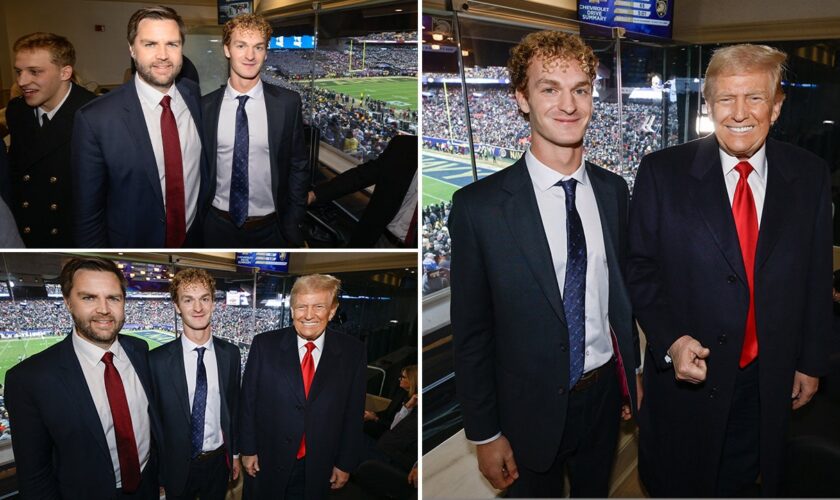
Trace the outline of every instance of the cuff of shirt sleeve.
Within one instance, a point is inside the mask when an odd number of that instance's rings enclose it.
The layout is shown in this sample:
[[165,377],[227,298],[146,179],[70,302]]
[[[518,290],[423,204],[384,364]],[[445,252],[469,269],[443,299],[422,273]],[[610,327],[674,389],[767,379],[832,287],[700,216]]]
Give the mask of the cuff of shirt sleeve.
[[485,440],[479,441],[477,441],[469,440],[469,442],[475,445],[480,445],[487,444],[496,440],[502,436],[502,432],[498,432],[497,434],[492,437]]

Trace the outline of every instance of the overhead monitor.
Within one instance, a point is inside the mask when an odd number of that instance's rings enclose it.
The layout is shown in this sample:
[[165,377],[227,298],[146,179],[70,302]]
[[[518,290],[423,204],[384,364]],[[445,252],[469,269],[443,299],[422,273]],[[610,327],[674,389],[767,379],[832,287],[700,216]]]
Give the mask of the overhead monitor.
[[253,13],[253,5],[251,0],[217,0],[218,10],[218,24],[223,25],[229,20],[241,14]]
[[[672,35],[672,29],[674,5],[675,0],[578,0],[578,20],[587,23],[608,27],[620,27],[631,33],[647,36],[670,39]],[[598,30],[583,24],[581,28],[581,35],[596,34]]]
[[236,252],[236,266],[256,268],[267,271],[284,272],[288,272],[289,258],[289,253],[285,252]]

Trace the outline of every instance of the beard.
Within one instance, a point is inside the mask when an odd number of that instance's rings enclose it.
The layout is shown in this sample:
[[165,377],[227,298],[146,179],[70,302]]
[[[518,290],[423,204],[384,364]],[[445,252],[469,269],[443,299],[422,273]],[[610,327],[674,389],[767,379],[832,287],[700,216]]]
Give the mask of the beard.
[[152,70],[153,65],[146,65],[141,63],[135,59],[135,63],[137,72],[144,81],[155,87],[168,88],[174,81],[177,76],[180,72],[183,64],[175,65],[173,63],[172,71],[168,78],[155,75]]
[[[92,321],[72,316],[76,330],[82,337],[94,343],[99,344],[105,343],[110,344],[115,340],[117,335],[122,328],[125,322],[124,318],[118,321],[112,316],[107,317],[115,321],[113,328],[105,332],[95,330],[92,326]],[[104,319],[105,317],[98,317]]]

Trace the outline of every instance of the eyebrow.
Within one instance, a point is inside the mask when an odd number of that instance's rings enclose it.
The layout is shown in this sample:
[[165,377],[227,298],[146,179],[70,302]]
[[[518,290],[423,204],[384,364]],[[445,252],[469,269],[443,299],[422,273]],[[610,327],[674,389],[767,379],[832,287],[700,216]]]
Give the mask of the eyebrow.
[[[557,86],[561,86],[558,80],[547,78],[540,78],[536,80],[536,84],[538,85],[543,83]],[[593,84],[587,80],[579,80],[571,85],[571,88],[578,88],[584,86],[590,87]]]

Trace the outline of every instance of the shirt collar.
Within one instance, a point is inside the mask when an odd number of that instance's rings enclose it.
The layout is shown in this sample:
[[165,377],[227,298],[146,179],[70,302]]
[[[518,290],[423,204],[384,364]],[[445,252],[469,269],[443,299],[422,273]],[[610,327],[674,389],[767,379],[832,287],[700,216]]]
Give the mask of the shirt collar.
[[214,344],[212,334],[207,342],[201,345],[197,344],[193,342],[185,335],[181,333],[180,337],[182,345],[184,352],[190,352],[194,350],[199,347],[203,347],[207,349],[207,351],[212,352],[214,351]]
[[588,177],[585,166],[585,161],[582,157],[580,167],[570,175],[561,174],[543,163],[533,155],[529,148],[526,152],[525,156],[527,168],[533,183],[536,188],[541,191],[545,191],[553,187],[560,181],[572,178],[583,184],[588,184]]
[[82,338],[74,328],[71,334],[73,346],[75,351],[79,357],[91,366],[95,366],[101,361],[104,354],[109,351],[113,353],[115,358],[122,360],[126,355],[118,339],[113,342],[109,349],[104,349]]
[[141,78],[138,72],[135,76],[135,83],[138,95],[149,107],[154,108],[159,105],[164,95],[169,95],[171,98],[171,106],[174,106],[176,102],[180,99],[180,95],[174,82],[173,83],[165,94],[150,85]]
[[72,91],[74,85],[71,81],[67,92],[64,97],[57,106],[56,106],[49,112],[45,110],[39,106],[36,110],[36,117],[40,118],[45,112],[51,121],[55,115],[67,99]]
[[[766,159],[766,141],[755,154],[747,160],[753,168],[754,172],[762,179],[766,179],[767,164]],[[741,160],[726,153],[723,149],[719,149],[719,153],[724,175],[725,176],[729,174]]]
[[263,85],[261,79],[257,81],[256,85],[247,92],[243,93],[238,91],[232,87],[230,79],[228,79],[225,91],[225,99],[235,100],[239,95],[248,95],[250,99],[262,100],[264,92]]
[[[326,336],[324,331],[317,339],[311,341],[315,344],[315,348],[322,352],[323,352],[323,348],[325,336]],[[307,342],[310,342],[296,334],[298,350],[303,349]]]

